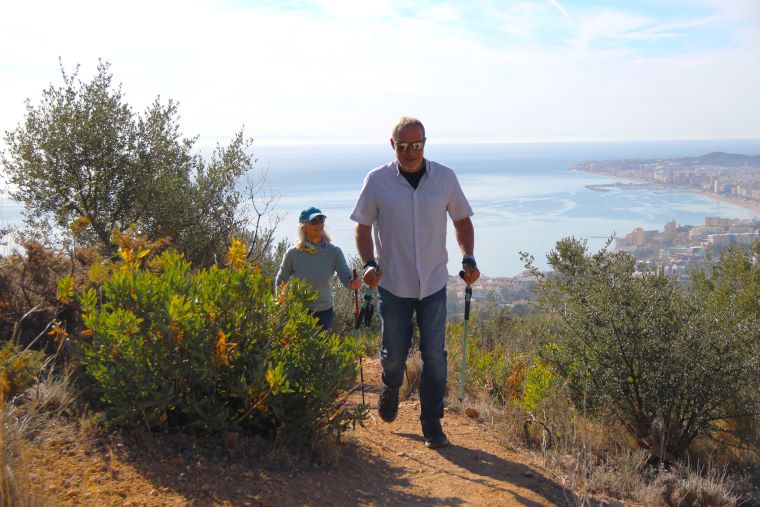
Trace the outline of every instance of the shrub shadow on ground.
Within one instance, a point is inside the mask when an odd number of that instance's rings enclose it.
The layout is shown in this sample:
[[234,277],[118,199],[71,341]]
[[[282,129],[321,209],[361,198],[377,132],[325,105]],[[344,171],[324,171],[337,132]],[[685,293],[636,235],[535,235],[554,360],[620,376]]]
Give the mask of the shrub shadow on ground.
[[354,443],[335,444],[340,455],[337,465],[320,463],[304,458],[296,458],[287,451],[266,449],[255,439],[242,439],[233,452],[226,450],[218,437],[185,437],[174,435],[161,435],[153,436],[136,434],[124,440],[119,459],[137,470],[154,488],[159,499],[162,494],[178,495],[195,505],[216,505],[221,504],[244,505],[426,505],[456,506],[465,503],[459,498],[435,498],[410,492],[411,484],[403,467],[396,466]]

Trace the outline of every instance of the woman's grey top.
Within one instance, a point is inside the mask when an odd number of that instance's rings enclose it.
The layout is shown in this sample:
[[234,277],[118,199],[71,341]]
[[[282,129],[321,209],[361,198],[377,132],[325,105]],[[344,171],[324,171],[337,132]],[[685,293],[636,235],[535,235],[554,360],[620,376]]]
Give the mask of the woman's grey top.
[[351,281],[352,273],[340,248],[330,243],[326,243],[323,248],[311,253],[291,247],[285,254],[275,281],[277,291],[280,285],[294,277],[309,283],[318,293],[318,298],[312,305],[312,311],[322,311],[333,307],[333,296],[330,283],[335,272],[345,287]]

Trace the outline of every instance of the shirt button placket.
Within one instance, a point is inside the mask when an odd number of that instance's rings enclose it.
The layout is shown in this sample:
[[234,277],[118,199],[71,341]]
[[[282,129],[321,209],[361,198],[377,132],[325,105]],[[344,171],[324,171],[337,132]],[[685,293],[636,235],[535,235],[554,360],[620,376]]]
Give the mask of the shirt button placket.
[[421,267],[420,240],[421,236],[420,231],[421,224],[419,218],[419,206],[417,197],[420,192],[415,191],[413,195],[413,206],[414,212],[413,221],[415,248],[415,265],[418,277],[418,285],[421,292],[422,284],[422,271]]

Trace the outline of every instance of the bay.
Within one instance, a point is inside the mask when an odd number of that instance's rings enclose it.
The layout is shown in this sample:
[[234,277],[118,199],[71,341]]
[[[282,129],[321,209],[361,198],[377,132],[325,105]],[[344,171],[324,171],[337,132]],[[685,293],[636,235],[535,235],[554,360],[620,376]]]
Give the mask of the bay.
[[[613,183],[616,179],[569,170],[575,164],[589,160],[639,158],[671,158],[700,155],[714,151],[750,154],[760,153],[760,140],[734,141],[682,141],[652,142],[504,144],[436,144],[429,141],[425,153],[426,157],[453,168],[476,214],[472,218],[476,233],[476,255],[482,274],[490,276],[514,276],[524,270],[518,251],[526,251],[534,255],[539,268],[547,269],[545,256],[559,239],[570,236],[586,239],[592,251],[601,248],[610,235],[624,236],[635,228],[662,230],[665,224],[673,219],[680,225],[700,225],[707,216],[750,218],[755,214],[747,209],[707,198],[703,195],[669,190],[635,190],[614,188],[607,192],[588,190],[587,185]],[[328,215],[327,228],[347,255],[355,255],[354,224],[349,218],[367,171],[393,159],[394,155],[388,144],[373,145],[261,145],[255,148],[258,159],[257,171],[265,170],[270,193],[278,198],[276,210],[283,219],[277,230],[277,238],[290,239],[294,238],[299,211],[314,205]],[[448,237],[449,273],[456,273],[460,268],[461,256],[450,224]]]

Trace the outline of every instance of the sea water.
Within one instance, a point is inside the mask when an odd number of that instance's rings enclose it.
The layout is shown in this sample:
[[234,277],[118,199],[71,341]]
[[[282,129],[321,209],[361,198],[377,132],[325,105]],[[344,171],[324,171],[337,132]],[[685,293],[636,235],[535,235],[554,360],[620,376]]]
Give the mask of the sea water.
[[[482,274],[492,276],[514,276],[524,269],[519,252],[524,251],[533,255],[539,268],[547,268],[546,255],[560,239],[570,236],[586,239],[592,251],[601,248],[609,236],[623,237],[638,226],[648,230],[662,230],[667,222],[674,220],[680,225],[701,225],[708,216],[751,218],[755,213],[741,207],[716,201],[699,194],[670,190],[612,188],[607,192],[593,191],[585,186],[612,183],[617,179],[570,170],[574,164],[591,160],[634,158],[670,158],[700,155],[714,151],[750,154],[760,153],[760,140],[751,141],[505,144],[436,144],[429,140],[424,156],[454,169],[475,214],[472,218],[476,237],[475,253]],[[294,237],[300,210],[312,206],[320,208],[328,217],[326,226],[346,255],[355,255],[354,224],[349,218],[367,171],[394,159],[390,144],[362,145],[259,146],[256,150],[258,159],[256,171],[265,170],[270,194],[278,198],[276,211],[281,217],[276,236],[290,240]],[[461,256],[450,223],[448,237],[449,273],[456,273],[460,268]]]
[[[546,255],[562,237],[586,238],[591,250],[599,249],[611,235],[624,236],[638,226],[648,230],[662,230],[666,222],[674,220],[680,225],[700,225],[707,216],[751,218],[755,213],[740,207],[719,202],[698,194],[669,190],[611,188],[608,192],[592,191],[585,186],[612,183],[616,179],[569,170],[573,165],[590,160],[636,158],[671,158],[702,155],[714,151],[752,155],[760,153],[760,140],[657,142],[496,144],[438,144],[431,138],[425,148],[425,156],[454,169],[475,213],[472,218],[475,228],[475,254],[482,273],[489,276],[514,276],[523,270],[519,252],[526,251],[534,256],[539,267],[546,269]],[[275,237],[293,241],[300,210],[312,206],[320,208],[328,217],[326,224],[336,243],[348,255],[355,255],[354,224],[349,218],[367,172],[393,159],[394,155],[388,142],[371,145],[254,145],[253,150],[257,161],[252,174],[241,180],[266,178],[257,200],[274,196],[274,212],[281,217]],[[21,207],[6,196],[0,196],[0,226],[21,223]],[[453,226],[448,227],[449,273],[455,274],[460,268],[461,255],[455,241]]]

